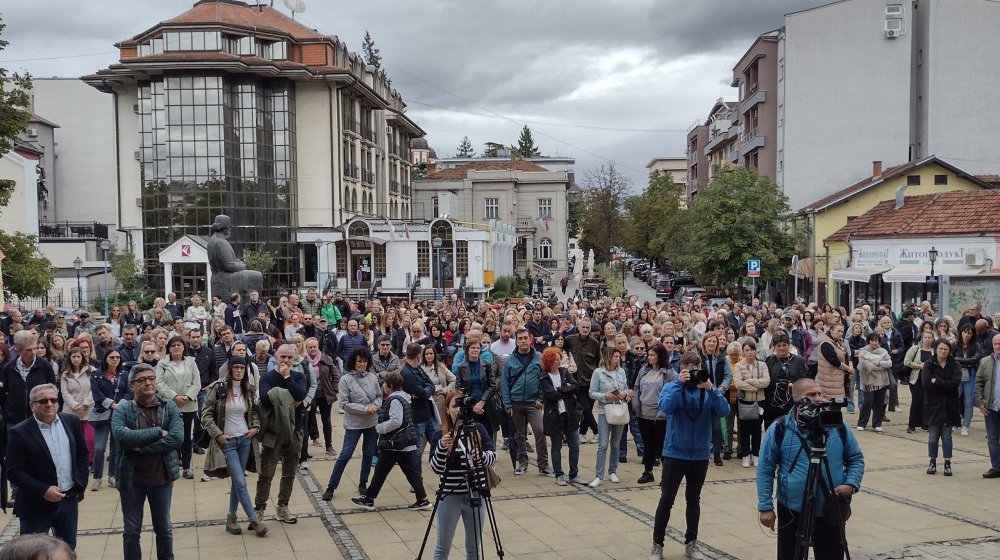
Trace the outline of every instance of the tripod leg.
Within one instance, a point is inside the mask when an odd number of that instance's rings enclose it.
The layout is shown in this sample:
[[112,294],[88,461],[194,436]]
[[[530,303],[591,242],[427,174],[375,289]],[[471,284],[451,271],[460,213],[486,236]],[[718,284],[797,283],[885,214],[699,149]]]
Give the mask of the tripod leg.
[[[838,534],[840,543],[847,560],[851,560],[851,558],[846,537],[846,522],[843,517],[838,498],[833,488],[828,489],[827,499],[832,501],[837,506],[833,508],[836,513],[836,519],[834,520],[837,526]],[[826,474],[827,478],[832,486],[832,474],[827,457],[823,457],[822,461]]]

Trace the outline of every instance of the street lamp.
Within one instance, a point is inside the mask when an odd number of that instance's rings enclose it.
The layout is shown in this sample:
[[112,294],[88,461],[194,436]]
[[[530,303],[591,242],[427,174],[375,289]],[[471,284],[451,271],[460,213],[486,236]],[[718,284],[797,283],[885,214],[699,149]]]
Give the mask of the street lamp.
[[931,276],[932,283],[927,285],[927,300],[931,303],[932,307],[934,303],[932,297],[931,285],[937,285],[934,266],[939,253],[934,246],[928,251],[928,256],[931,266],[930,276]]
[[73,266],[76,272],[77,286],[78,303],[78,307],[83,307],[82,297],[82,293],[81,278],[80,273],[82,268],[83,262],[80,257],[76,257],[73,262]]
[[441,281],[440,252],[443,242],[440,237],[433,237],[432,243],[435,253],[435,262],[437,281],[431,283],[434,285],[435,295],[435,299],[438,299],[438,293],[437,291],[438,285]]
[[109,315],[109,293],[108,270],[108,253],[111,245],[109,240],[106,239],[101,241],[100,247],[103,251],[104,259],[104,316],[106,319]]
[[321,252],[324,244],[323,240],[317,238],[314,242],[317,250],[316,257],[317,261],[316,265],[317,269],[317,287],[321,297],[322,297],[324,286],[322,282],[321,272],[322,274],[321,265]]

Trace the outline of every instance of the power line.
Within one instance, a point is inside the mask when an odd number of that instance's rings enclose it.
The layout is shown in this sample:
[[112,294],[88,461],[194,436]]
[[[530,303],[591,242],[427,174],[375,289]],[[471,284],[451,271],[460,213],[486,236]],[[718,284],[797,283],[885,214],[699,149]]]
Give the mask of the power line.
[[115,54],[118,51],[100,51],[102,52],[97,52],[73,55],[66,55],[34,58],[16,59],[8,59],[0,60],[0,63],[33,62],[38,61],[80,58],[101,55]]

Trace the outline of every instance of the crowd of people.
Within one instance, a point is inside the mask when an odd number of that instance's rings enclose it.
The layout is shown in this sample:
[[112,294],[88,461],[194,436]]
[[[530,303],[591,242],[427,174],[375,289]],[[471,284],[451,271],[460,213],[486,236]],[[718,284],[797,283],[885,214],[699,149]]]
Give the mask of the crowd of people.
[[[256,291],[205,304],[197,295],[183,303],[172,293],[140,311],[135,302],[112,306],[109,317],[97,319],[82,309],[68,317],[51,307],[26,314],[10,307],[0,329],[0,402],[7,428],[5,471],[24,533],[50,530],[73,548],[78,501],[106,486],[118,489],[123,510],[125,559],[138,558],[144,503],[149,502],[158,557],[168,557],[172,546],[169,505],[173,480],[194,477],[194,459],[204,457],[202,481],[229,477],[231,488],[225,531],[240,535],[240,508],[258,537],[268,533],[264,518],[273,479],[281,464],[275,518],[287,524],[298,521],[288,508],[296,471],[308,471],[311,453],[325,453],[336,462],[321,499],[332,500],[360,443],[361,466],[352,501],[371,510],[388,475],[398,464],[415,494],[410,510],[432,508],[424,482],[425,465],[438,475],[453,461],[460,468],[500,468],[496,454],[507,451],[515,477],[527,474],[533,454],[535,468],[557,486],[619,484],[618,466],[633,455],[643,468],[637,484],[655,483],[660,466],[661,500],[657,509],[651,558],[661,558],[665,526],[681,481],[686,478],[687,524],[685,554],[697,559],[698,500],[708,468],[735,458],[743,468],[757,468],[762,525],[787,528],[799,505],[779,488],[777,513],[772,504],[774,472],[794,459],[782,455],[797,444],[791,436],[775,442],[774,431],[798,432],[790,413],[802,399],[842,399],[856,429],[835,437],[841,453],[831,485],[842,496],[858,490],[864,465],[855,432],[881,432],[886,422],[907,423],[907,431],[927,430],[929,475],[936,474],[939,445],[943,455],[943,475],[952,477],[952,434],[969,435],[977,408],[985,417],[991,466],[982,477],[1000,479],[1000,383],[995,383],[1000,356],[1000,313],[988,318],[975,306],[957,320],[937,315],[928,302],[900,310],[860,302],[854,309],[801,303],[782,308],[756,299],[713,306],[621,298],[464,302],[456,296],[438,301],[351,300],[339,292],[321,295],[313,289],[264,301]],[[442,479],[449,492],[439,508],[437,557],[446,557],[458,518],[472,528],[475,514],[462,499],[472,490],[465,475]],[[475,449],[459,449],[450,429],[456,424],[459,397],[471,398],[477,426]],[[593,469],[580,465],[580,445],[597,444]],[[786,557],[794,535],[779,530],[779,557]],[[899,387],[907,386],[913,398],[907,414],[899,404]],[[332,417],[343,414],[343,440],[333,441]],[[245,473],[258,473],[255,497],[251,497]],[[25,441],[47,444],[26,455]],[[40,470],[38,454],[52,457]],[[467,551],[477,552],[467,533]]]

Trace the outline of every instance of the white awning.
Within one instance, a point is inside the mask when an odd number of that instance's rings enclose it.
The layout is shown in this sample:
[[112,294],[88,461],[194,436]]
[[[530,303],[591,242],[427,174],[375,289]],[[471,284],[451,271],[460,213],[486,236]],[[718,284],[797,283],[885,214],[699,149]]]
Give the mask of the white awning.
[[850,267],[838,270],[832,270],[830,274],[832,280],[845,281],[862,282],[866,283],[870,281],[871,276],[881,274],[890,269],[887,267],[867,268],[859,267]]
[[[930,274],[929,267],[897,267],[883,273],[883,281],[893,283],[897,282],[914,283],[924,283]],[[961,266],[954,266],[950,267],[935,267],[935,275],[940,276],[971,276],[983,273],[986,270],[982,268],[973,268]]]

